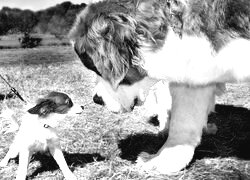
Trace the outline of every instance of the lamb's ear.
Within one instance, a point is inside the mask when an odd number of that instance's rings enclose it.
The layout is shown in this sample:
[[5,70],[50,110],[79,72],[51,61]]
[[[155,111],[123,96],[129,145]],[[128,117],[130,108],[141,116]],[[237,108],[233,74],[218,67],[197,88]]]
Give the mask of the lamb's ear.
[[48,99],[41,99],[39,100],[37,105],[29,109],[28,112],[31,114],[38,114],[36,115],[44,117],[48,115],[49,113],[54,112],[55,108],[55,104],[56,105],[52,100]]
[[136,53],[138,45],[134,36],[135,32],[135,25],[133,21],[127,16],[123,14],[113,14],[108,16],[100,16],[97,20],[92,23],[91,29],[88,33],[88,36],[98,39],[97,45],[97,49],[96,49],[98,53],[94,53],[92,57],[94,63],[96,68],[103,78],[109,82],[114,89],[116,89],[127,73],[132,62],[132,60]]

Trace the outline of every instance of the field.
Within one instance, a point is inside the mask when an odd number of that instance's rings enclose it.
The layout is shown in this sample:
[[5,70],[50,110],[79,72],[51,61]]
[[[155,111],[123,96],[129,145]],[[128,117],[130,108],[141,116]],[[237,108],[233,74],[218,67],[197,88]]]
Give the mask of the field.
[[[0,50],[0,72],[19,92],[29,103],[35,103],[36,99],[44,95],[49,91],[53,90],[65,92],[71,96],[73,101],[84,106],[84,112],[79,116],[67,119],[59,124],[59,132],[61,139],[61,144],[68,164],[79,180],[109,179],[114,180],[146,180],[187,179],[191,180],[206,179],[250,179],[250,122],[246,123],[250,118],[250,96],[249,85],[244,84],[227,86],[227,93],[217,99],[216,112],[209,115],[209,121],[215,123],[219,128],[215,135],[204,134],[200,145],[197,149],[193,160],[187,169],[170,176],[159,175],[152,172],[145,172],[137,168],[135,162],[137,155],[144,151],[155,154],[168,137],[163,133],[159,133],[157,127],[150,124],[144,115],[147,110],[143,107],[137,107],[132,113],[120,114],[109,113],[105,108],[92,104],[92,91],[95,85],[95,74],[85,69],[70,46],[43,46],[38,48],[30,49],[13,48]],[[26,105],[16,98],[1,102],[0,107],[7,105],[15,112],[13,120],[0,118],[0,160],[4,157],[16,132],[16,123],[20,124],[20,118],[24,113]],[[51,157],[43,154],[35,154],[29,166],[28,179],[53,179],[58,180],[63,178],[61,171]],[[8,167],[0,168],[0,180],[14,180],[17,167],[17,158],[10,161]],[[4,82],[0,81],[0,93],[4,94],[10,91]]]
[[[63,36],[57,36],[57,37],[53,35],[46,34],[30,34],[32,38],[33,37],[38,38],[42,38],[41,45],[42,46],[50,46],[65,45],[69,45],[69,42],[67,38]],[[20,47],[20,44],[18,39],[23,37],[25,35],[21,34],[14,34],[12,35],[0,36],[0,49],[15,49]]]

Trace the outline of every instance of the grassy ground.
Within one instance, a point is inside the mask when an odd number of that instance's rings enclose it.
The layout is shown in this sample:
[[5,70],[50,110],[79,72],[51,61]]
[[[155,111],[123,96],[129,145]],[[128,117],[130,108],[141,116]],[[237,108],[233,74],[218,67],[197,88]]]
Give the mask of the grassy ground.
[[[209,121],[215,123],[218,127],[218,131],[216,135],[208,135],[204,134],[201,144],[196,150],[194,159],[188,168],[172,176],[165,176],[148,172],[144,172],[136,168],[134,162],[139,154],[143,151],[151,153],[155,153],[165,141],[167,136],[158,132],[157,128],[147,122],[147,120],[144,116],[145,110],[143,107],[137,107],[134,112],[125,114],[113,114],[107,111],[106,109],[91,103],[92,93],[95,83],[95,75],[87,70],[83,67],[70,47],[64,46],[55,46],[51,47],[43,46],[43,47],[32,49],[18,49],[0,50],[0,71],[28,102],[34,103],[37,98],[42,96],[51,90],[62,91],[70,95],[75,102],[85,106],[84,113],[74,118],[69,118],[60,124],[59,131],[61,139],[61,143],[68,164],[76,176],[81,180],[107,179],[120,180],[130,179],[131,180],[139,180],[188,179],[192,180],[197,179],[250,179],[250,123],[246,123],[250,117],[249,105],[250,99],[248,85],[229,85],[227,88],[227,93],[218,99],[218,104],[216,107],[216,113],[209,115]],[[37,154],[32,157],[32,162],[29,166],[28,179],[59,179],[63,179],[61,172],[56,164],[50,156],[41,154]],[[8,132],[9,127],[13,126],[13,122],[9,120],[0,119],[0,160],[4,157],[16,132]],[[18,98],[5,101],[0,107],[5,103],[15,111],[14,118],[20,124],[20,118],[24,112],[25,106]],[[0,179],[4,179],[9,180],[14,179],[17,166],[17,160],[11,160],[7,168],[0,168]],[[9,92],[8,87],[0,80],[0,93],[5,93]],[[242,104],[244,107],[237,107]]]

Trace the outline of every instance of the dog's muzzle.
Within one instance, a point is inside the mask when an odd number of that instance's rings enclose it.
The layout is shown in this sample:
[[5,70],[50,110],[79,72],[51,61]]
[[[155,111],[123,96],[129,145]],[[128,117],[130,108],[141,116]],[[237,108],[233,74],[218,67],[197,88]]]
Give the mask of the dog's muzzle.
[[96,104],[104,106],[105,104],[102,97],[97,95],[96,93],[93,98],[94,103],[96,103]]
[[[108,109],[115,113],[120,113],[131,112],[134,108],[136,106],[140,105],[138,98],[135,98],[134,101],[131,106],[127,107],[127,108],[120,106],[119,105],[119,109]],[[93,97],[94,104],[95,103],[99,105],[104,106],[106,105],[102,97],[96,94]]]

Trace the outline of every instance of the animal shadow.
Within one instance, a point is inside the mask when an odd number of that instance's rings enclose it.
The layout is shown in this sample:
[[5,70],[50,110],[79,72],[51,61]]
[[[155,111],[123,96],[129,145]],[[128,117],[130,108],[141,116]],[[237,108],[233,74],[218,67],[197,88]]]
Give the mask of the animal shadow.
[[[71,154],[66,152],[63,152],[65,159],[71,170],[74,170],[75,167],[82,167],[89,163],[96,161],[103,161],[105,158],[101,156],[101,155],[97,153],[89,154],[85,154],[75,153]],[[28,177],[31,178],[32,178],[36,176],[40,173],[48,171],[53,171],[59,169],[59,167],[53,157],[45,154],[37,153],[33,155],[32,161],[39,161],[41,165]]]
[[[211,158],[220,157],[236,157],[247,160],[250,160],[250,110],[240,107],[236,107],[228,105],[215,105],[215,113],[211,113],[208,118],[208,123],[215,123],[218,129],[214,135],[204,133],[200,145],[196,148],[193,160],[206,158],[207,157]],[[141,152],[146,152],[150,154],[155,154],[160,149],[167,139],[168,135],[166,132],[160,132],[159,134],[145,133],[136,134],[130,135],[123,139],[119,140],[118,145],[121,152],[120,157],[131,161],[135,161]]]

